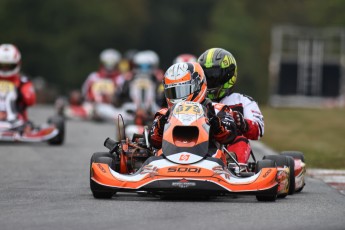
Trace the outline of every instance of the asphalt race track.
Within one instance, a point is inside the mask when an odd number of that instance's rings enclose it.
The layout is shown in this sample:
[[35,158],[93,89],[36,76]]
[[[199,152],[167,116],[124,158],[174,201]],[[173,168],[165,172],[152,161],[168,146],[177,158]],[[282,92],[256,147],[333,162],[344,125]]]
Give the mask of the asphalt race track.
[[[106,150],[102,145],[105,138],[109,136],[114,136],[114,125],[110,124],[76,121],[67,121],[66,143],[60,147],[52,147],[45,143],[32,144],[12,143],[0,143],[0,230],[9,230],[30,229],[35,230],[60,229],[112,229],[116,230],[155,229],[173,230],[180,229],[196,230],[211,229],[237,230],[244,229],[304,229],[322,230],[345,229],[345,196],[323,182],[312,178],[307,178],[307,185],[301,193],[270,203],[259,202],[252,196],[223,197],[207,200],[198,199],[192,200],[162,200],[156,197],[148,197],[122,193],[115,196],[110,200],[98,200],[94,199],[89,188],[89,161],[93,152]],[[38,106],[30,111],[30,116],[37,123],[44,123],[49,115],[53,115],[53,107]]]

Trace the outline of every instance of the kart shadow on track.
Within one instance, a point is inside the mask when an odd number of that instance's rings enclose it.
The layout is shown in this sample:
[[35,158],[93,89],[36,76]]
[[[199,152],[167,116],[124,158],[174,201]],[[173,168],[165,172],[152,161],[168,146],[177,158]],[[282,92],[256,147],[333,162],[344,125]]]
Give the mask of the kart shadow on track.
[[[169,203],[196,203],[194,202],[203,203],[233,203],[252,204],[257,203],[257,200],[253,197],[242,195],[215,196],[194,196],[196,197],[190,196],[185,197],[177,196],[165,196],[149,195],[145,195],[133,193],[116,193],[109,201],[117,202],[121,201],[132,202],[153,202],[162,203],[160,202]],[[93,200],[95,199],[86,194],[82,197],[88,200]]]

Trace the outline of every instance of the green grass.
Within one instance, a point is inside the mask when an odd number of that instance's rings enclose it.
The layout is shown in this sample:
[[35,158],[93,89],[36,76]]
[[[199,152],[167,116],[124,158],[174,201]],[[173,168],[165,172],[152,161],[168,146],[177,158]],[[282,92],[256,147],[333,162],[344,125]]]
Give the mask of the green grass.
[[265,133],[261,141],[272,148],[277,151],[292,150],[302,151],[304,153],[307,165],[312,168],[326,168],[345,169],[345,109],[296,109],[289,108],[279,109],[266,107],[261,108],[265,121]]

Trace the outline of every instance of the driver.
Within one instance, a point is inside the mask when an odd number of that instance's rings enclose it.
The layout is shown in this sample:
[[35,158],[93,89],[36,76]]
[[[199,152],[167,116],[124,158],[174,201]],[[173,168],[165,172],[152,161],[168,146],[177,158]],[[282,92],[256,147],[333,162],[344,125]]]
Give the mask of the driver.
[[[35,104],[36,102],[36,96],[33,84],[28,78],[20,73],[21,65],[21,54],[17,47],[12,44],[0,44],[0,87],[5,85],[6,83],[10,83],[14,85],[17,94],[15,98],[15,104],[14,109],[16,110],[11,112],[17,113],[18,119],[25,121],[28,121],[27,108]],[[8,115],[5,111],[0,112],[0,120],[8,120]]]
[[234,88],[237,78],[237,66],[236,61],[232,54],[226,50],[219,48],[213,48],[205,51],[198,59],[198,60],[204,71],[208,84],[207,97],[213,101],[228,105],[233,110],[233,115],[236,121],[238,135],[233,143],[227,147],[228,150],[236,154],[238,162],[246,164],[250,156],[251,150],[248,140],[258,140],[264,135],[264,119],[257,103],[249,96],[234,92]]
[[[90,73],[90,74],[84,83],[82,87],[82,94],[86,101],[91,102],[97,102],[99,99],[93,94],[92,89],[93,84],[103,79],[107,79],[111,80],[115,87],[116,88],[118,84],[119,78],[120,73],[118,69],[118,65],[121,59],[121,53],[114,49],[106,49],[101,52],[100,57],[100,67],[98,71]],[[111,101],[114,98],[106,98]],[[104,101],[99,101],[102,102]]]
[[[231,112],[228,106],[212,102],[206,98],[207,85],[205,76],[200,64],[194,62],[189,62],[187,63],[176,63],[169,68],[164,75],[163,84],[168,107],[171,108],[177,103],[183,101],[188,101],[199,102],[207,108],[207,115],[209,119],[211,133],[209,137],[213,136],[215,140],[222,144],[228,144],[232,142],[236,136],[236,125],[233,118],[230,113]],[[150,132],[150,143],[154,148],[159,149],[162,147],[162,142],[164,126],[169,116],[169,112],[168,108],[165,108],[156,113]]]

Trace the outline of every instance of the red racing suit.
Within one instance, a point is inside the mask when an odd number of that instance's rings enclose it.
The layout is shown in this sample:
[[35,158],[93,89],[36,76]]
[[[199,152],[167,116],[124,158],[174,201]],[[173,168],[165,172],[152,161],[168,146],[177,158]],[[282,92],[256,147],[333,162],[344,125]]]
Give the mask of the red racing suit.
[[97,82],[101,81],[102,80],[107,80],[111,81],[114,85],[115,89],[117,87],[119,78],[118,77],[120,74],[120,72],[116,70],[110,72],[105,69],[106,68],[101,67],[97,72],[94,72],[90,73],[83,85],[82,88],[82,96],[83,94],[85,100],[89,102],[104,102],[95,95],[94,94],[92,90],[92,86]]
[[36,95],[34,87],[32,83],[26,76],[19,74],[15,74],[15,75],[7,77],[1,77],[0,75],[0,81],[8,81],[13,83],[17,90],[16,109],[19,117],[18,118],[23,120],[28,122],[27,107],[34,105],[36,102]]
[[244,134],[241,131],[237,130],[238,135],[232,144],[228,145],[227,149],[230,151],[235,153],[239,162],[242,163],[247,163],[250,156],[251,149],[248,140],[258,140],[263,136],[264,132],[264,119],[262,114],[259,108],[257,103],[250,97],[242,94],[237,93],[233,93],[220,100],[220,103],[227,105],[234,111],[240,112],[242,114],[247,125],[247,130]]
[[[210,128],[211,132],[210,137],[214,137],[214,140],[222,144],[229,144],[233,141],[236,136],[236,125],[232,116],[231,115],[231,111],[229,107],[225,105],[217,103],[212,103],[214,107],[215,112],[214,116],[216,116],[219,121],[219,125],[216,130],[212,122],[210,122]],[[167,119],[168,108],[163,108],[155,114],[155,117],[149,135],[151,144],[154,148],[159,149],[162,147],[162,141],[165,122],[163,122],[164,118]],[[206,105],[206,103],[211,103],[208,99],[202,104]],[[208,112],[208,114],[209,121],[213,119]]]

